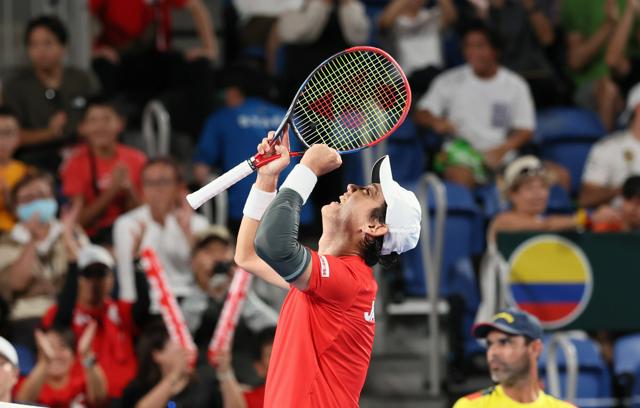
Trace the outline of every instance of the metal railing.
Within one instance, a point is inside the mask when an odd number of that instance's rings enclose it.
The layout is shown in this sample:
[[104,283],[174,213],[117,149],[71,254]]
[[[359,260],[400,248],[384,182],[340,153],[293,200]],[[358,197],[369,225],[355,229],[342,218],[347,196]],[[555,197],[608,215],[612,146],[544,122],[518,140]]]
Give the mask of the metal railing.
[[[548,388],[551,395],[559,398],[563,398],[567,401],[572,403],[576,401],[578,376],[578,360],[576,348],[568,334],[564,333],[555,333],[548,343],[547,359],[546,364]],[[558,347],[562,350],[565,357],[566,365],[566,388],[564,394],[561,393],[560,386],[560,378],[558,366]]]
[[[421,245],[421,251],[424,265],[425,281],[427,285],[427,301],[430,305],[430,312],[428,316],[428,327],[431,340],[428,354],[429,391],[432,396],[438,396],[440,392],[440,332],[438,308],[442,261],[444,238],[444,231],[447,208],[447,202],[445,186],[435,174],[428,173],[423,176],[417,191],[422,210]],[[434,194],[435,204],[435,228],[432,241],[430,223],[430,216],[428,195],[430,185]]]
[[169,154],[170,148],[171,124],[170,116],[164,105],[159,100],[152,100],[144,107],[142,122],[142,135],[145,146],[145,150],[149,157],[166,156]]

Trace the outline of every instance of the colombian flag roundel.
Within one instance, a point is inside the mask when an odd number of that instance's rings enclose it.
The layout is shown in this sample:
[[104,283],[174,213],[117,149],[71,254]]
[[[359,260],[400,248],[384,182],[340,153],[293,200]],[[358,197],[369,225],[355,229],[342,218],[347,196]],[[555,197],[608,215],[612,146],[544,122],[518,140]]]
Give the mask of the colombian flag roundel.
[[590,264],[583,251],[569,240],[555,235],[541,235],[527,240],[518,246],[509,260],[510,272],[508,283],[512,300],[520,309],[531,313],[539,319],[544,328],[556,328],[564,326],[575,320],[582,312],[590,300],[592,288],[592,276]]

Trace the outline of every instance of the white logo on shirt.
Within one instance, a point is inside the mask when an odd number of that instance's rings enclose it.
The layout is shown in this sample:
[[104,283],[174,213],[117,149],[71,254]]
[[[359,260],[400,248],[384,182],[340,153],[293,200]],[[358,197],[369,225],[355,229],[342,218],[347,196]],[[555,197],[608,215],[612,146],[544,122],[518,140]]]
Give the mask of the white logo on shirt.
[[321,270],[321,277],[326,278],[330,276],[330,271],[328,262],[325,256],[320,256]]
[[372,303],[371,310],[368,312],[364,312],[364,317],[365,321],[372,323],[375,323],[375,299]]

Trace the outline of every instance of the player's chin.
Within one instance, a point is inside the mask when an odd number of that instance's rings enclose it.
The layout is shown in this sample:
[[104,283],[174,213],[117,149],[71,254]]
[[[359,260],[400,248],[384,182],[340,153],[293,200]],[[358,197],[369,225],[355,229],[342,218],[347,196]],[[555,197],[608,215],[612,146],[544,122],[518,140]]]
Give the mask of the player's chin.
[[336,202],[338,201],[334,201],[324,206],[320,209],[323,215],[328,215],[337,213],[340,207],[340,203]]

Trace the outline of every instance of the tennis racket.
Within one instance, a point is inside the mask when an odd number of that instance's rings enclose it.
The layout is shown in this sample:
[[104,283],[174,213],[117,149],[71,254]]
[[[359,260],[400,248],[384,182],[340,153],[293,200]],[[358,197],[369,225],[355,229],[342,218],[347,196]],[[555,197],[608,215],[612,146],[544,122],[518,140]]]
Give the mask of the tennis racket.
[[[347,49],[332,56],[319,65],[307,78],[297,92],[283,120],[275,132],[272,144],[282,136],[283,130],[288,125],[290,130],[306,148],[314,144],[325,144],[335,149],[341,154],[352,153],[377,144],[395,131],[403,122],[411,105],[411,91],[406,77],[400,66],[389,54],[375,47],[360,46]],[[258,153],[186,197],[192,209],[197,209],[207,201],[249,175],[260,167],[278,158],[277,154],[266,158]],[[300,156],[304,152],[292,152],[291,157]]]

